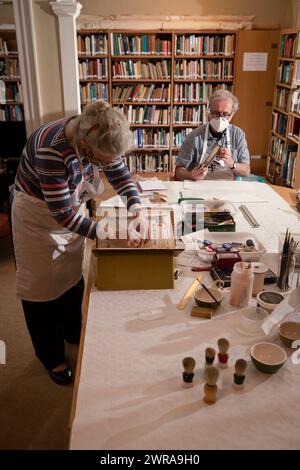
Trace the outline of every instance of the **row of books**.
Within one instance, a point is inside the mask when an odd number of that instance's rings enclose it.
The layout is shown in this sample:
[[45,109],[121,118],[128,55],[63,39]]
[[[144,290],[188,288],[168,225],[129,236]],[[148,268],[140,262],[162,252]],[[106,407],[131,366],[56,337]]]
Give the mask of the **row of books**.
[[6,54],[4,55],[12,54],[16,54],[17,52],[17,43],[16,39],[13,38],[5,39],[2,37],[0,37],[0,54]]
[[181,147],[181,146],[189,133],[190,134],[194,129],[195,128],[186,128],[174,131],[173,132],[173,147]]
[[216,85],[211,84],[207,83],[186,83],[182,84],[176,83],[174,85],[174,102],[201,102],[201,101],[205,102],[215,89],[227,89],[230,87],[226,87],[226,84]]
[[289,84],[289,85],[292,83],[294,66],[293,65],[292,63],[288,63],[284,62],[285,63],[280,63],[277,73],[277,81],[282,83]]
[[279,56],[284,57],[291,58],[294,56],[295,52],[295,45],[296,35],[294,34],[283,35],[281,38],[279,50]]
[[112,55],[164,55],[171,55],[172,49],[172,42],[170,36],[168,37],[160,35],[152,34],[148,34],[134,35],[113,33],[111,36],[111,51]]
[[205,106],[199,106],[174,106],[173,113],[173,120],[174,124],[201,124],[206,122]]
[[286,111],[290,110],[292,97],[290,90],[283,88],[278,88],[277,86],[276,91],[275,102],[275,106],[280,108],[285,111]]
[[284,136],[286,132],[287,120],[287,116],[274,111],[272,114],[272,130],[277,133]]
[[174,159],[170,159],[168,154],[152,154],[146,155],[136,154],[132,153],[126,157],[127,163],[128,168],[130,172],[169,172],[174,171]]
[[130,124],[169,124],[170,120],[170,112],[169,108],[160,108],[162,107],[157,108],[156,105],[140,107],[134,107],[131,105],[120,106],[115,108],[122,111],[125,115],[127,119]]
[[122,61],[114,62],[112,66],[113,78],[126,79],[169,79],[171,70],[171,62],[164,60],[152,62],[149,61],[145,62],[139,61],[128,60]]
[[270,142],[270,153],[277,161],[282,162],[283,160],[283,153],[285,145],[285,142],[279,138],[275,136],[272,136]]
[[216,79],[233,80],[233,61],[221,59],[222,60],[209,60],[205,59],[195,60],[185,60],[175,62],[175,68],[174,73],[175,79]]
[[14,101],[21,103],[23,102],[22,89],[21,83],[17,82],[18,83],[3,82],[5,81],[0,80],[0,103],[4,104],[7,103]]
[[149,85],[139,84],[134,85],[129,85],[117,86],[113,87],[112,94],[112,98],[113,102],[124,102],[128,101],[137,102],[141,101],[158,102],[170,102],[170,85],[155,85],[153,84]]
[[297,146],[287,144],[284,149],[283,155],[283,159],[284,163],[282,171],[282,177],[283,177],[285,181],[287,186],[293,186],[294,177],[295,173],[297,153]]
[[132,131],[135,146],[138,148],[169,148],[170,139],[170,135],[169,131],[163,128],[159,129],[150,128],[152,129],[141,128],[137,128]]
[[11,59],[1,60],[0,58],[0,76],[1,78],[20,79],[20,74],[19,63],[18,59]]
[[0,108],[0,121],[22,121],[24,120],[24,116],[22,107],[18,105],[8,105],[3,108]]
[[189,35],[177,35],[175,44],[176,50],[176,55],[233,55],[234,51],[234,35],[216,35],[212,36],[206,35],[198,35],[193,34]]
[[78,65],[79,67],[79,75],[80,79],[90,79],[94,78],[103,79],[107,79],[108,77],[108,62],[106,58],[104,59],[96,59],[79,61]]
[[105,83],[90,82],[83,85],[82,83],[80,86],[80,95],[81,103],[86,103],[90,102],[94,100],[101,100],[108,101],[109,93],[108,89],[108,85]]
[[86,35],[78,34],[77,39],[77,47],[79,55],[105,55],[108,53],[108,49],[107,34],[94,34],[88,34]]

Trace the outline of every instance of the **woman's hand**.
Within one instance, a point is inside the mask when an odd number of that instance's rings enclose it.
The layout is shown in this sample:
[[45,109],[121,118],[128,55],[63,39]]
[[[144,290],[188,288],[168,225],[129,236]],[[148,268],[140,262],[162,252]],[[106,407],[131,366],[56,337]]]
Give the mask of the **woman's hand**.
[[146,240],[150,239],[150,233],[148,220],[145,216],[142,211],[138,211],[133,214],[133,218],[128,225],[128,245],[131,247],[141,247],[145,244]]

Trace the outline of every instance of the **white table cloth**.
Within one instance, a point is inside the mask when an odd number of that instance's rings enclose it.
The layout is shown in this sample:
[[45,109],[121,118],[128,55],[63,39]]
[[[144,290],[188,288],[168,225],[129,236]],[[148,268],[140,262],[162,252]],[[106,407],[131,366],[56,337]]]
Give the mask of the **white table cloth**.
[[[294,365],[290,356],[284,366],[275,375],[265,375],[256,370],[250,360],[249,349],[252,344],[263,339],[241,335],[237,329],[239,322],[239,309],[229,305],[226,295],[220,312],[211,321],[190,317],[192,300],[183,312],[177,310],[176,305],[197,273],[193,273],[187,267],[182,277],[177,281],[174,290],[103,292],[92,290],[89,309],[76,411],[71,432],[70,449],[300,449],[300,365]],[[250,198],[249,193],[261,200],[272,201],[246,203],[261,225],[259,229],[252,229],[238,210],[235,218],[238,231],[254,233],[269,250],[276,250],[278,244],[277,233],[285,232],[288,226],[292,232],[300,233],[300,223],[292,208],[269,187],[260,183],[232,183],[214,182],[214,188],[236,191],[236,199],[244,190],[243,199]],[[229,368],[220,372],[217,404],[210,406],[202,401],[204,353],[206,347],[211,346],[217,349],[217,339],[224,336],[230,340]],[[232,386],[235,359],[242,357],[249,360],[244,391],[235,391]],[[182,388],[182,358],[192,356],[196,361],[196,370],[193,388],[188,389]],[[175,199],[181,183],[172,183],[171,197]],[[200,187],[211,191],[211,182],[203,181]],[[265,340],[280,343],[277,336],[273,334]]]

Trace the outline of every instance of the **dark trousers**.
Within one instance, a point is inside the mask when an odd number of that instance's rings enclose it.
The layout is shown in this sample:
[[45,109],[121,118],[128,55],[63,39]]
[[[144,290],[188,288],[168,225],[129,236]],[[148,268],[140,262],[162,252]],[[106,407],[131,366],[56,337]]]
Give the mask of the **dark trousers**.
[[83,276],[78,283],[58,298],[50,301],[42,302],[35,302],[22,300],[23,308],[27,325],[36,354],[36,355],[47,369],[52,369],[65,362],[64,339],[69,342],[78,345],[80,338],[82,314],[81,316],[81,308],[84,289],[84,281]]

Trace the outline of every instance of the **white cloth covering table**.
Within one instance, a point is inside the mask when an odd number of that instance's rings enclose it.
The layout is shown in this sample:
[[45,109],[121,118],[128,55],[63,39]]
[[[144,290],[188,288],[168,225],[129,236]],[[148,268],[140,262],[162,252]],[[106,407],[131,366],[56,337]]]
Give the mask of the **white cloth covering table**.
[[[290,357],[282,368],[274,375],[265,375],[256,370],[250,360],[249,349],[252,344],[263,339],[241,335],[237,330],[240,310],[229,305],[227,295],[224,300],[221,312],[210,321],[191,317],[190,312],[193,301],[182,311],[177,310],[176,305],[197,273],[192,273],[188,267],[173,290],[101,292],[92,289],[89,307],[75,415],[71,430],[70,449],[300,449],[300,365],[293,364]],[[247,200],[246,190],[258,198],[256,202],[245,202],[262,226],[252,230],[239,211],[236,211],[237,231],[254,233],[270,251],[276,251],[278,243],[277,234],[285,231],[288,226],[292,232],[300,233],[300,223],[292,208],[269,187],[260,183],[226,183],[225,188],[241,193]],[[228,369],[220,371],[218,398],[217,403],[211,407],[202,401],[204,353],[206,346],[217,348],[217,340],[221,337],[227,337],[231,343]],[[237,391],[232,388],[233,364],[241,356],[249,361],[244,391]],[[182,389],[182,359],[187,356],[193,356],[197,362],[193,388]],[[183,183],[170,183],[170,196],[175,198]],[[204,182],[201,187],[211,192],[211,182]],[[277,336],[273,335],[265,339],[280,344]],[[214,182],[214,188],[220,190],[224,182]],[[271,202],[257,202],[264,199]]]

